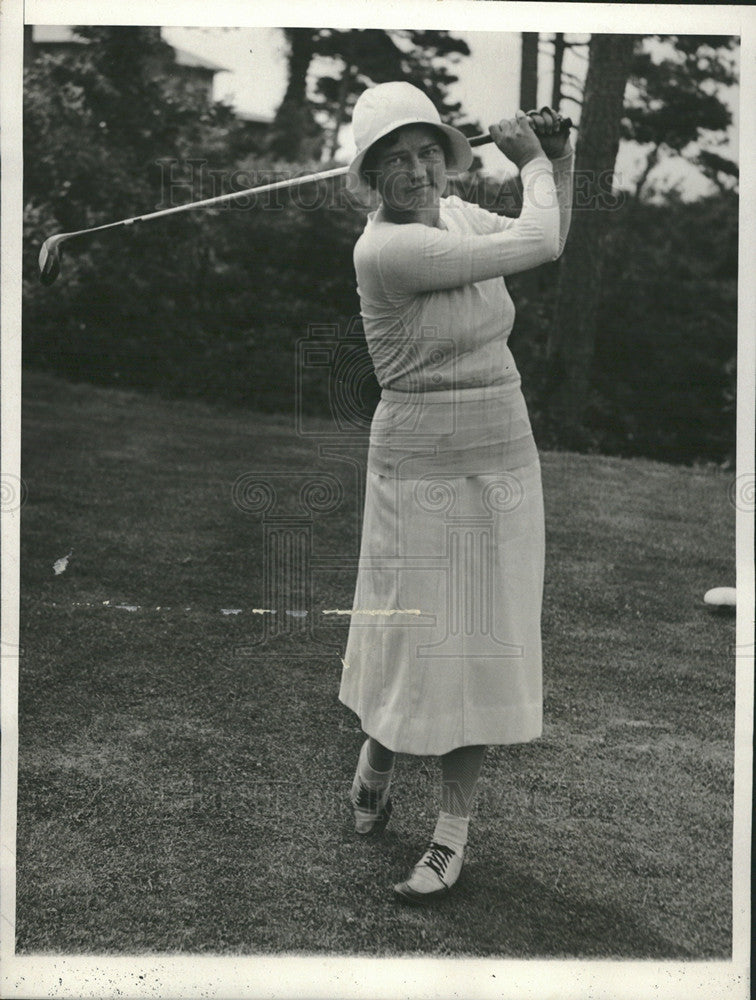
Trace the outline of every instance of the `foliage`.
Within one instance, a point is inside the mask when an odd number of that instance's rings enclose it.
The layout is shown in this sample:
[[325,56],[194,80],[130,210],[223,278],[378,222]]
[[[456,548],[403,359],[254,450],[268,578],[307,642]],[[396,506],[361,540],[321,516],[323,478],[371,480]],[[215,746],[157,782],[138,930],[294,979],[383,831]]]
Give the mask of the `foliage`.
[[[662,155],[687,155],[710,176],[711,161],[699,155],[698,147],[690,151],[691,144],[700,142],[705,136],[708,142],[719,140],[732,121],[731,112],[721,97],[721,90],[737,83],[736,69],[731,53],[738,41],[734,36],[656,36],[641,38],[634,54],[621,128],[623,139],[650,145],[646,167],[638,181],[636,193],[640,193],[651,171]],[[648,39],[668,43],[669,51],[658,59],[648,48]],[[720,156],[720,170],[730,174],[734,165]]]
[[[597,335],[584,423],[593,449],[609,454],[646,455],[672,462],[714,461],[729,464],[734,462],[735,420],[734,406],[737,309],[738,201],[733,192],[723,191],[694,203],[672,200],[660,205],[629,200],[619,208],[605,248],[604,278],[597,310]],[[547,334],[554,297],[553,279],[546,268],[541,277],[541,300],[518,314],[512,345],[530,402],[539,441],[553,445],[541,412],[548,389],[545,383]],[[508,282],[517,302],[519,276]]]
[[74,55],[45,55],[30,64],[25,73],[25,284],[24,349],[27,361],[81,378],[146,386],[156,384],[170,391],[204,391],[203,364],[206,355],[229,354],[228,349],[219,352],[212,340],[227,321],[210,293],[223,295],[223,289],[235,288],[236,325],[231,315],[231,336],[255,310],[254,299],[235,260],[234,231],[217,216],[195,212],[75,241],[64,251],[64,274],[53,288],[40,288],[36,259],[39,245],[50,233],[72,231],[215,194],[231,184],[227,149],[237,127],[230,110],[182,87],[173,87],[166,52],[151,28],[81,28],[91,42]]
[[[455,61],[470,54],[467,44],[444,30],[402,30],[306,28],[286,28],[284,32],[289,43],[289,78],[285,95],[275,119],[270,148],[276,155],[293,160],[320,150],[328,133],[330,156],[335,154],[340,126],[351,116],[351,110],[360,94],[370,85],[395,80],[407,80],[424,90],[438,108],[443,119],[458,125],[465,119],[460,103],[449,101],[448,89],[458,78],[450,71]],[[307,85],[312,71],[316,77],[312,87]],[[476,123],[467,123],[471,132]]]
[[[236,127],[227,108],[169,86],[171,72],[156,73],[149,60],[165,57],[152,38],[129,34],[146,29],[98,28],[76,56],[42,56],[25,70],[25,154],[24,359],[27,366],[58,372],[72,379],[133,386],[175,396],[191,396],[290,414],[294,409],[298,343],[318,329],[348,341],[355,372],[368,370],[352,262],[353,245],[364,223],[364,213],[348,203],[336,181],[210,211],[186,213],[72,242],[64,254],[62,277],[49,289],[38,285],[37,253],[45,236],[94,225],[320,168],[316,161],[286,162],[273,156],[231,159]],[[592,446],[603,451],[683,462],[728,460],[733,451],[737,248],[737,196],[725,187],[714,196],[688,206],[671,198],[666,205],[627,204],[614,214],[599,304],[596,356],[591,369],[586,418]],[[525,285],[526,274],[507,280],[519,311],[512,342],[541,443],[547,443],[542,424],[548,326],[555,300],[555,266],[541,269],[536,296]],[[518,188],[472,176],[453,185],[462,196],[511,216],[519,211]],[[300,368],[305,409],[325,415],[333,387],[320,369]],[[360,404],[368,415],[378,395],[374,377],[365,374]],[[112,54],[122,44],[131,56],[119,61]]]
[[738,199],[733,193],[726,192],[691,204],[673,200],[667,206],[647,205],[637,210],[627,205],[620,225],[613,231],[608,256],[606,291],[598,319],[597,350],[593,365],[594,402],[589,405],[587,419],[611,451],[620,449],[626,454],[645,454],[650,445],[659,458],[677,460],[679,456],[734,459],[735,419],[726,402],[733,374],[731,367],[736,351],[738,220]]
[[[547,442],[570,448],[644,449],[653,440],[654,453],[667,457],[689,457],[693,448],[706,455],[718,450],[720,458],[732,459],[733,420],[721,416],[727,400],[723,378],[732,389],[732,372],[725,374],[734,354],[734,294],[725,294],[721,309],[707,310],[700,282],[692,290],[685,274],[680,274],[674,294],[656,299],[657,285],[653,279],[635,290],[629,306],[641,305],[647,320],[642,331],[656,330],[655,317],[665,317],[661,336],[677,349],[674,381],[659,385],[641,368],[636,374],[632,349],[617,365],[601,353],[601,297],[615,303],[632,268],[621,268],[613,277],[604,273],[608,237],[624,241],[631,239],[616,214],[601,210],[599,190],[592,211],[576,211],[566,251],[558,269],[558,293],[549,332],[545,379],[541,383],[541,421]],[[731,121],[731,113],[721,99],[721,89],[736,83],[735,62],[729,55],[738,40],[729,36],[654,36],[664,47],[649,48],[650,37],[636,39],[634,49],[620,58],[618,46],[632,36],[592,35],[576,159],[576,174],[591,186],[614,167],[617,149],[607,150],[607,139],[621,137],[647,146],[647,160],[635,188],[637,202],[651,172],[662,156],[687,154],[724,194],[737,188],[737,167],[724,157],[700,145],[704,136],[720,137]],[[678,385],[692,353],[701,364],[693,371],[706,373],[700,383]],[[713,343],[698,356],[688,340],[688,328],[700,324],[694,344],[708,331]],[[639,378],[624,398],[607,383],[607,376]],[[685,292],[673,317],[666,317],[665,303],[683,288]],[[671,209],[664,222],[682,227],[682,220],[672,211],[676,198],[674,190],[666,192]],[[657,272],[669,280],[675,263],[663,259]],[[657,340],[645,345],[646,356],[660,356]],[[668,246],[671,238],[663,229],[651,238]],[[696,314],[687,315],[686,304],[697,299]],[[656,390],[652,400],[644,388],[650,380]],[[669,419],[666,407],[683,420]],[[664,363],[652,370],[666,372]],[[686,248],[677,247],[684,261]],[[616,312],[607,317],[612,327]],[[727,357],[720,356],[729,342]]]

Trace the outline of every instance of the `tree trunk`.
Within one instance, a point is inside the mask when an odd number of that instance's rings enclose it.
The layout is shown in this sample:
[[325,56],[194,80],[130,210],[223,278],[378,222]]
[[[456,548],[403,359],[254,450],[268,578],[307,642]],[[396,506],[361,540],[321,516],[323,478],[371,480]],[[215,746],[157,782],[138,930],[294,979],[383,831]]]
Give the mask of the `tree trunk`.
[[313,28],[289,28],[284,30],[290,47],[289,58],[289,74],[287,87],[283,100],[276,113],[272,127],[269,148],[274,154],[290,161],[295,161],[311,154],[313,145],[321,131],[313,118],[306,94],[307,76],[314,53],[315,44]]
[[327,153],[327,159],[331,160],[335,157],[338,147],[339,133],[345,117],[347,101],[354,79],[356,68],[352,65],[347,65],[345,69],[340,82],[338,103],[334,117],[333,128],[329,142]]
[[[539,33],[521,32],[521,62],[519,107],[526,112],[537,108],[538,70],[538,53]],[[540,268],[523,273],[519,276],[517,284],[516,304],[518,312],[522,315],[539,298]],[[522,190],[518,174],[519,195]]]
[[590,384],[590,371],[594,354],[597,310],[600,292],[605,240],[617,198],[611,194],[614,167],[619,145],[619,131],[625,87],[629,72],[635,35],[592,35],[575,168],[576,177],[575,204],[572,225],[560,271],[556,306],[547,349],[547,377],[544,398],[544,410],[555,442],[566,447],[580,448],[589,443],[582,422]]
[[554,40],[553,77],[551,107],[558,111],[562,100],[562,67],[565,48],[564,33],[555,33]]
[[521,32],[521,62],[520,85],[520,108],[525,111],[531,110],[537,107],[538,67],[538,51],[539,33],[527,32]]
[[650,173],[657,164],[659,159],[659,145],[657,144],[649,153],[646,164],[642,173],[636,184],[636,188],[634,196],[636,202],[640,200],[642,190],[645,185]]

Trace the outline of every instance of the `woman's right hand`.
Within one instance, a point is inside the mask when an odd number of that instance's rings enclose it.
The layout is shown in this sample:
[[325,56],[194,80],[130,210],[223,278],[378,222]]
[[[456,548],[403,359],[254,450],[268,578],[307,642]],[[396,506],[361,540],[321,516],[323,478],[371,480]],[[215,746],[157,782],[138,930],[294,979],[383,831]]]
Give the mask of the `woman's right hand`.
[[524,111],[518,110],[514,119],[503,119],[497,124],[492,124],[489,128],[490,133],[497,147],[521,170],[526,163],[539,156],[544,156],[543,148]]

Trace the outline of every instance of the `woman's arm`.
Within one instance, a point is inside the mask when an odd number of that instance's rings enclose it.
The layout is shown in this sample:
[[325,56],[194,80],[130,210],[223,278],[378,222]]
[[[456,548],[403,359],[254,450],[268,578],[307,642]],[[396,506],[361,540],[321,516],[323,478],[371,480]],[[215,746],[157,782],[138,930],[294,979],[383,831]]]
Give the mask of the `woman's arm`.
[[[573,176],[574,154],[572,147],[568,145],[566,152],[558,157],[550,158],[554,171],[554,178],[559,208],[559,256],[564,249],[570,226],[572,209],[574,180]],[[473,223],[475,231],[481,234],[489,234],[503,231],[513,224],[514,218],[484,208],[474,203],[463,201],[454,195],[446,199],[447,211],[458,209],[464,213],[465,217]]]
[[386,294],[404,295],[452,288],[529,269],[556,258],[560,251],[560,209],[551,162],[544,156],[538,156],[522,166],[523,206],[519,219],[511,220],[504,231],[486,235],[464,236],[416,223],[395,226],[389,237],[363,261],[356,259],[358,267],[374,268]]

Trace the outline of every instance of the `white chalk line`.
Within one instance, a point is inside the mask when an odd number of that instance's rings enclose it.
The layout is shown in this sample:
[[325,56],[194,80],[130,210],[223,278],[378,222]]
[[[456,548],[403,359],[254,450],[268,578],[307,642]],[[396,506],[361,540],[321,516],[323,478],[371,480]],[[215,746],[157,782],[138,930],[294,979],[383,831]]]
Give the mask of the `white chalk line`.
[[[105,608],[130,612],[145,611],[165,611],[181,610],[188,612],[195,610],[192,606],[176,609],[170,606],[161,606],[149,607],[122,602],[116,603],[110,600],[106,600],[99,603],[87,602],[73,602],[68,606],[74,608]],[[418,609],[377,609],[363,608],[361,609],[329,609],[320,611],[320,615],[363,615],[382,616],[405,615],[421,616],[423,612]],[[309,616],[310,612],[302,609],[284,609],[283,614],[290,617],[303,619]],[[217,612],[224,616],[233,617],[247,613],[244,608],[222,608]],[[256,615],[274,615],[278,613],[276,609],[262,608],[248,609],[249,613]],[[51,607],[62,607],[66,606],[55,602],[51,602]]]
[[333,609],[320,612],[325,615],[351,615],[355,614],[378,615],[414,615],[419,616],[424,613],[418,609],[411,609],[407,610],[401,609],[353,609],[349,610]]

